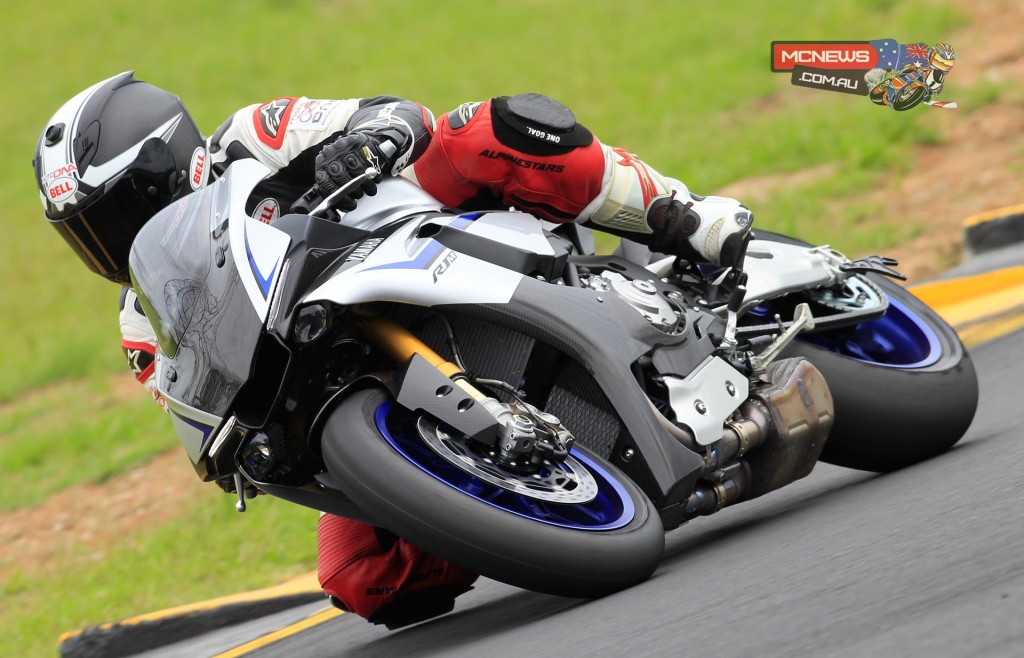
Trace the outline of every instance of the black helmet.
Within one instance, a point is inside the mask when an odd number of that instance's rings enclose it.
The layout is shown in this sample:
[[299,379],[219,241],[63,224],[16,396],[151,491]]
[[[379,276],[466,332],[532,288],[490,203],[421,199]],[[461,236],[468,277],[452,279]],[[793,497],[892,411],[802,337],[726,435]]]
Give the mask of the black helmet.
[[72,98],[49,120],[39,140],[33,162],[46,217],[91,270],[110,280],[129,285],[128,264],[129,249],[138,231],[159,209],[206,184],[209,168],[205,141],[179,97],[135,78],[131,70],[95,84]]

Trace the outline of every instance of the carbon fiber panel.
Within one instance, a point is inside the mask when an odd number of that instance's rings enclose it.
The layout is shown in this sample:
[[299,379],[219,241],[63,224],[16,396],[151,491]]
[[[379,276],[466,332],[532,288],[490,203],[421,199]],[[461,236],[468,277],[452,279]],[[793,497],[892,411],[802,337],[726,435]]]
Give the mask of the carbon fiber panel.
[[349,248],[345,247],[340,249],[327,249],[311,248],[306,254],[301,273],[295,284],[295,290],[306,291],[312,288],[312,284]]

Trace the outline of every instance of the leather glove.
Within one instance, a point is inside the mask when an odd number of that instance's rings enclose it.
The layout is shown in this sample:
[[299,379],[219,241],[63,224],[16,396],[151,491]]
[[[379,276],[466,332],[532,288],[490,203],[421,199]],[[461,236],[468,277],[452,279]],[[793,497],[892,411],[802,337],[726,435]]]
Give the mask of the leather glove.
[[[357,176],[363,174],[368,167],[374,167],[378,172],[382,172],[387,163],[387,159],[381,151],[379,138],[363,133],[354,133],[340,137],[323,148],[315,161],[315,182],[324,199]],[[356,188],[337,201],[334,206],[347,212],[356,208],[355,200],[366,194],[373,195],[377,192],[375,181],[366,179]],[[380,173],[375,179],[380,181]]]

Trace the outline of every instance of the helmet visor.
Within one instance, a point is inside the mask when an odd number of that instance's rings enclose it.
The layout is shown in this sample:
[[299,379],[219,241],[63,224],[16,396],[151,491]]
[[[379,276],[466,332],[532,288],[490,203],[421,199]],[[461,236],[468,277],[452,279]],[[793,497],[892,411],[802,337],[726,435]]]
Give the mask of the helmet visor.
[[137,233],[154,214],[170,202],[177,186],[177,175],[171,151],[161,139],[154,138],[144,144],[136,160],[110,190],[103,192],[91,203],[87,201],[72,207],[72,213],[62,218],[49,217],[52,224],[90,270],[110,280],[129,285],[130,281],[127,270],[129,250]]
[[953,67],[955,60],[944,57],[938,53],[934,53],[931,62],[934,67],[944,71],[949,72]]

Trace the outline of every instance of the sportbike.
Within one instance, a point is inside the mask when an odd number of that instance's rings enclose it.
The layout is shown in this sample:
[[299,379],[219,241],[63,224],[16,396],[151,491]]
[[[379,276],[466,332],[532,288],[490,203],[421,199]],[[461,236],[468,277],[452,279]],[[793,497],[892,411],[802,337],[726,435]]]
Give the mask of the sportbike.
[[181,441],[199,476],[235,492],[242,510],[247,496],[262,492],[319,510],[380,525],[468,569],[516,586],[561,595],[596,597],[647,579],[662,557],[665,530],[780,488],[809,474],[818,460],[874,472],[901,468],[946,450],[964,434],[977,406],[977,381],[971,361],[952,329],[904,289],[890,282],[893,262],[879,257],[851,261],[837,251],[758,231],[740,260],[725,268],[670,258],[594,256],[587,231],[511,211],[467,213],[448,208],[403,179],[387,179],[355,211],[342,215],[326,200],[310,215],[287,214],[269,226],[246,215],[246,199],[268,170],[254,161],[240,161],[220,180],[161,211],[140,233],[131,251],[131,278],[160,340],[155,376]]

